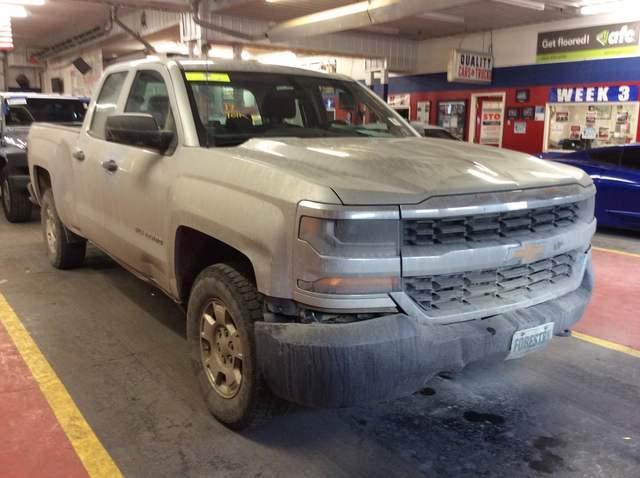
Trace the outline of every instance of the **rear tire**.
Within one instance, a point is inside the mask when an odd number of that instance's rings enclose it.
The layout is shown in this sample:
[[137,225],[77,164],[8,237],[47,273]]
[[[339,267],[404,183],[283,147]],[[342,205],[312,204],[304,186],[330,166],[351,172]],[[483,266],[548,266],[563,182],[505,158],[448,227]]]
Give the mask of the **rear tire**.
[[86,240],[76,235],[67,229],[61,221],[57,213],[53,196],[51,189],[45,191],[42,197],[41,219],[43,234],[49,260],[53,266],[59,269],[69,269],[79,267],[84,263],[86,252]]
[[279,400],[275,398],[264,384],[257,365],[254,335],[254,323],[262,319],[263,301],[255,286],[236,270],[226,264],[216,264],[205,269],[197,277],[190,295],[187,317],[187,333],[193,367],[209,410],[219,421],[231,429],[238,430],[245,428],[257,418],[267,419],[279,407]]
[[10,223],[19,223],[28,221],[31,219],[32,211],[32,204],[29,199],[28,192],[17,190],[9,180],[9,176],[4,174],[0,176],[2,197],[2,205],[5,216]]

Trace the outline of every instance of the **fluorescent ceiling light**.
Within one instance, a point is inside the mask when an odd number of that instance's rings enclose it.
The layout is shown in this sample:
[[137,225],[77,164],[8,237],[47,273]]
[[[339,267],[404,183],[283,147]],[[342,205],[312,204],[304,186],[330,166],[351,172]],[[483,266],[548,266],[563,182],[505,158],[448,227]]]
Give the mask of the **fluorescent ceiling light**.
[[278,51],[264,54],[256,56],[256,60],[261,63],[266,64],[274,65],[295,66],[297,62],[297,55],[293,52],[288,50],[286,51]]
[[636,0],[622,0],[618,1],[610,1],[595,3],[581,7],[580,10],[580,14],[585,16],[620,12],[623,11],[629,14],[636,14],[640,12],[640,3]]
[[530,9],[540,11],[545,11],[545,4],[543,3],[531,0],[491,0],[494,2],[500,3],[508,5]]
[[0,3],[7,4],[15,5],[32,6],[39,6],[44,4],[46,0],[2,0],[2,2]]
[[[368,1],[363,1],[356,3],[347,5],[340,7],[311,14],[301,18],[303,19],[302,23],[314,23],[321,22],[355,14],[368,12],[370,5]],[[297,18],[289,22],[293,25],[297,24]]]
[[234,55],[233,48],[225,46],[211,46],[208,52],[208,56],[213,58],[224,59],[233,59]]
[[446,14],[434,12],[428,12],[420,15],[419,17],[425,19],[429,20],[433,20],[446,23],[459,24],[464,24],[465,20],[463,17]]
[[4,4],[4,2],[0,2],[0,17],[6,17],[23,18],[27,16],[27,11],[23,6],[17,5],[12,5]]

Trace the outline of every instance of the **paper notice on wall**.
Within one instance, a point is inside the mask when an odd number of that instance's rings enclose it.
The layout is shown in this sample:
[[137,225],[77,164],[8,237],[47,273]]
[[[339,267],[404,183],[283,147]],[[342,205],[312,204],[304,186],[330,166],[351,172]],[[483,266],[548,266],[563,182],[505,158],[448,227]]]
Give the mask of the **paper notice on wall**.
[[514,122],[514,133],[517,134],[526,134],[526,124],[528,124],[524,121],[518,121]]
[[486,102],[482,104],[482,115],[479,139],[480,144],[495,145],[500,144],[500,138],[502,130],[503,116],[503,106],[501,102]]
[[543,106],[537,105],[539,106],[535,106],[535,121],[544,121],[545,117],[545,107]]
[[580,139],[581,132],[581,128],[582,129],[580,125],[571,125],[570,130],[570,139]]
[[430,107],[430,101],[417,101],[417,121],[425,124],[429,123]]

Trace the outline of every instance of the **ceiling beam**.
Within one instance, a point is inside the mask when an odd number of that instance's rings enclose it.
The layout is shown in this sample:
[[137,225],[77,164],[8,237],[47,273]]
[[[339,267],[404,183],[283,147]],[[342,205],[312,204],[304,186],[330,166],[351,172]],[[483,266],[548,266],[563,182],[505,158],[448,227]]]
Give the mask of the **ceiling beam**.
[[477,0],[419,0],[366,0],[344,6],[307,15],[286,21],[275,26],[268,33],[269,38],[276,41],[302,37],[315,36],[383,24],[412,16],[472,3]]

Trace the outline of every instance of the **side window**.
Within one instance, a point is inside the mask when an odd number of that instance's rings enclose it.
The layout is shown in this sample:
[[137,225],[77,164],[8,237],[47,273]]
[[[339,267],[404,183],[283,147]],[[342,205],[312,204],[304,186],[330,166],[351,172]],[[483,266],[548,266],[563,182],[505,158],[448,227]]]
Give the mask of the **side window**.
[[107,77],[97,98],[91,123],[89,130],[92,135],[100,139],[105,139],[105,127],[107,117],[114,113],[117,106],[117,101],[128,72],[118,72],[112,74]]
[[620,149],[617,147],[612,147],[608,148],[603,148],[598,150],[590,151],[588,153],[592,161],[605,165],[614,166],[619,166],[620,162]]
[[131,88],[125,108],[125,113],[145,113],[153,116],[161,130],[175,131],[175,127],[174,118],[171,110],[167,87],[162,77],[158,72],[150,70],[144,70],[137,73]]
[[640,148],[636,147],[631,147],[629,148],[623,148],[622,167],[636,170],[640,170]]

